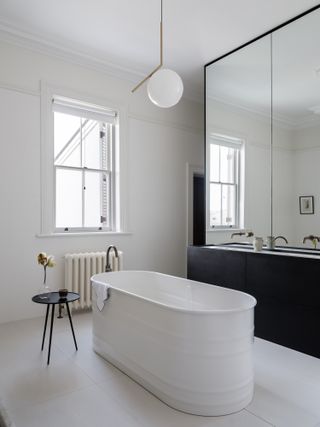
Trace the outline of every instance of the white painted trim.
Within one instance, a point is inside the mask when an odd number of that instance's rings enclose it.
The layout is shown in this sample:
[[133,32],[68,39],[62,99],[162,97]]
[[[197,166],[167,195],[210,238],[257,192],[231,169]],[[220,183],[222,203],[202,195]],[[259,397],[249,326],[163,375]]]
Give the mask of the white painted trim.
[[318,146],[302,147],[295,147],[291,149],[291,151],[296,152],[313,151],[319,151],[320,149],[320,145]]
[[[319,125],[320,120],[320,116],[313,113],[311,113],[302,117],[297,121],[292,120],[289,116],[274,113],[273,120],[276,125],[280,128],[288,130],[297,130],[312,127]],[[266,123],[271,123],[271,116],[269,111],[265,111],[251,108],[239,103],[234,103],[224,99],[212,96],[208,93],[207,98],[212,101],[222,105],[228,108],[230,108],[234,111],[241,110],[242,113],[250,117],[254,116],[254,118],[262,121]]]
[[232,233],[242,231],[247,231],[243,228],[217,228],[213,229],[208,229],[207,228],[206,233],[217,233],[221,232],[225,233],[227,232]]
[[[41,174],[40,187],[40,198],[41,220],[40,233],[50,233],[54,228],[54,204],[53,199],[54,195],[53,180],[53,127],[52,120],[49,120],[51,113],[51,94],[49,86],[45,82],[41,81],[40,86],[41,86],[40,103],[40,132],[41,137],[40,146],[40,170]],[[50,147],[51,149],[51,156],[50,153]]]
[[2,19],[0,21],[0,40],[24,48],[43,54],[51,56],[71,62],[109,75],[112,77],[121,78],[134,83],[144,76],[144,72],[132,69],[128,67],[124,67],[93,55],[90,53],[80,50],[78,46],[69,42],[69,46],[63,44],[59,41],[42,37],[40,34],[33,33],[16,26],[9,22]]
[[186,163],[186,246],[193,245],[193,178],[195,174],[204,175],[204,170],[203,166],[193,165],[189,163]]
[[0,88],[3,89],[13,91],[20,93],[38,97],[40,97],[40,91],[37,91],[26,88],[22,86],[19,86],[6,83],[2,81],[0,81]]
[[[239,142],[238,166],[237,181],[238,181],[237,208],[236,221],[237,223],[236,230],[244,223],[244,204],[243,204],[245,193],[245,154],[246,146],[250,145],[262,149],[268,149],[272,148],[264,144],[248,144],[248,139],[236,132],[223,130],[222,135],[224,135],[226,140],[230,137],[230,140],[238,140]],[[221,128],[219,129],[209,124],[207,128],[206,141],[205,147],[206,153],[206,171],[211,171],[210,170],[210,145],[215,134],[221,134]],[[205,197],[206,201],[205,210],[205,224],[206,230],[211,230],[209,216],[209,205],[210,201],[206,191],[209,191],[210,183],[209,176],[209,172],[205,176]],[[223,226],[221,230],[226,230]],[[233,231],[235,228],[231,228]]]
[[128,231],[126,232],[114,232],[112,231],[108,232],[104,232],[99,231],[95,232],[81,232],[77,233],[75,232],[55,233],[42,234],[42,233],[34,235],[38,238],[43,238],[62,237],[73,237],[94,236],[129,236],[133,234],[133,233]]
[[89,103],[104,106],[116,110],[119,114],[119,120],[120,126],[118,126],[119,138],[119,175],[120,219],[119,230],[125,232],[130,229],[129,220],[129,196],[128,163],[128,132],[127,107],[113,100],[102,97],[97,97],[90,94],[41,81],[41,152],[41,218],[40,235],[52,235],[54,228],[54,208],[53,157],[53,129],[52,108],[51,103],[53,95],[59,95]]
[[[13,45],[62,60],[99,72],[103,73],[111,77],[128,81],[135,85],[145,77],[150,70],[138,70],[133,68],[127,67],[108,61],[104,57],[94,54],[90,51],[84,51],[76,44],[69,41],[68,45],[60,40],[49,39],[25,29],[20,26],[18,27],[12,23],[0,18],[0,40]],[[185,83],[185,89],[183,97],[192,101],[203,104],[203,96],[202,91],[199,91],[195,85],[193,86],[191,82]]]

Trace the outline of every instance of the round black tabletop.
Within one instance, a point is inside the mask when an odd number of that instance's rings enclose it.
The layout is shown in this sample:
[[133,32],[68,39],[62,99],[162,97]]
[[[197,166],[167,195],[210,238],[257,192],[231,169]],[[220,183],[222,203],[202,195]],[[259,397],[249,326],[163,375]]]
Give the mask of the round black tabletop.
[[36,303],[45,304],[60,304],[68,302],[72,302],[77,300],[81,298],[80,297],[78,293],[70,292],[69,291],[66,297],[60,297],[59,292],[51,292],[48,294],[42,294],[36,295],[32,297],[32,301]]

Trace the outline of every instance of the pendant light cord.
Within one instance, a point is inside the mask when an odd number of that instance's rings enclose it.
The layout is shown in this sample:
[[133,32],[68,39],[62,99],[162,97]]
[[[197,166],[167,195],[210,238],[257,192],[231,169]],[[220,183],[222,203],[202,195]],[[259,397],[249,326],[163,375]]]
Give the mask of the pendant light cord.
[[160,0],[160,64],[146,77],[136,86],[131,90],[132,94],[134,92],[145,82],[163,66],[163,28],[162,24],[163,14],[163,0]]

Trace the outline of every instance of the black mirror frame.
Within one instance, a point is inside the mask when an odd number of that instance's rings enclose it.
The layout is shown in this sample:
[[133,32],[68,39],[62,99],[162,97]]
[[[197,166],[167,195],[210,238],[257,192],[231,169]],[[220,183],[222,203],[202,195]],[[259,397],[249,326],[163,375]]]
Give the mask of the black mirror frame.
[[[205,172],[204,176],[205,178],[204,205],[205,219],[204,217],[205,227],[205,232],[204,241],[207,242],[206,236],[207,212],[206,206],[207,184],[207,173],[206,162],[207,158],[206,153],[206,91],[207,87],[206,76],[207,67],[220,60],[238,51],[268,35],[269,35],[284,27],[301,18],[319,9],[320,9],[320,3],[294,17],[277,26],[258,36],[224,54],[204,65],[204,168]],[[272,199],[271,202],[271,235],[273,230],[272,221]],[[272,192],[271,194],[271,200],[272,198]]]

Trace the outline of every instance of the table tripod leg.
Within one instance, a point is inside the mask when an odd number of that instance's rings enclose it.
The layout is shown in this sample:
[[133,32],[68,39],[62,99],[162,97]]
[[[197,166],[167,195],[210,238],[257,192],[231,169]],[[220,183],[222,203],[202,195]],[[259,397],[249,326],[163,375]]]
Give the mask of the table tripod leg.
[[49,304],[47,305],[46,314],[44,328],[42,342],[41,351],[43,350],[44,346],[46,332],[48,316],[49,312],[49,307],[50,305]]
[[52,312],[51,319],[50,332],[49,345],[48,354],[47,365],[49,365],[50,361],[51,346],[52,338],[52,334],[53,326],[54,316],[55,304],[52,304]]
[[71,317],[70,312],[69,305],[67,301],[66,304],[66,305],[69,319],[72,332],[73,337],[76,350],[78,350],[78,348],[74,332],[74,330]]

